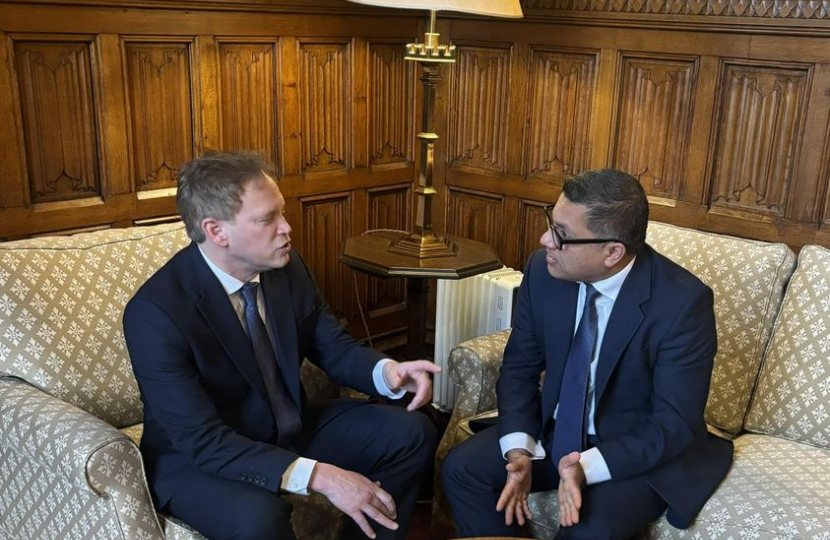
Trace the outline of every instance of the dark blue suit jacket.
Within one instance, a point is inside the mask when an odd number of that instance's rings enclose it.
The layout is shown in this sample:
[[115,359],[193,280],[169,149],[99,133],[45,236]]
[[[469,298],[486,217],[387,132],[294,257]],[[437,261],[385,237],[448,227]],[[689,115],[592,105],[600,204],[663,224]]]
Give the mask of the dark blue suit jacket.
[[[276,446],[277,427],[252,347],[222,285],[212,272],[194,243],[175,255],[144,284],[128,304],[124,316],[125,336],[144,405],[145,424],[141,447],[152,492],[158,506],[163,506],[181,485],[198,470],[224,478],[254,483],[278,493],[283,471],[299,456]],[[294,400],[303,408],[306,400],[299,376],[300,364],[305,357],[313,361],[338,382],[368,394],[377,395],[371,373],[382,354],[357,344],[330,313],[306,265],[295,251],[287,267],[262,273],[260,279],[267,306],[267,318],[277,342],[278,363]]]
[[[717,345],[712,291],[692,274],[648,247],[639,254],[617,297],[602,342],[596,371],[595,422],[599,448],[615,481],[641,475],[669,505],[669,522],[678,527],[688,526],[731,466],[732,444],[707,433],[704,413]],[[560,385],[574,330],[578,283],[550,277],[543,249],[531,255],[519,293],[512,333],[506,348],[498,386],[499,422],[501,435],[518,431],[544,439],[543,433],[552,433],[553,414],[559,400]],[[541,393],[538,385],[540,372],[547,371]]]

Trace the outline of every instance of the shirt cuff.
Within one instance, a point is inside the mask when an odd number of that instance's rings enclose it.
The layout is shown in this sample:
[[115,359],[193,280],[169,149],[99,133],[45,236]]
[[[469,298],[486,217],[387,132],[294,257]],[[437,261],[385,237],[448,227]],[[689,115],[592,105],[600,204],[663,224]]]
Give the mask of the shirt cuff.
[[601,453],[597,447],[593,447],[581,453],[580,463],[584,471],[587,485],[594,484],[611,480],[611,475],[605,460]]
[[295,461],[290,464],[285,471],[282,477],[281,484],[281,490],[294,494],[303,495],[308,495],[308,486],[313,469],[318,461],[300,457],[298,457]]
[[372,374],[374,384],[377,391],[381,396],[393,399],[401,399],[405,394],[407,390],[400,389],[396,392],[391,390],[391,389],[386,382],[383,376],[383,370],[384,366],[393,360],[386,358],[379,361],[374,368]]
[[503,436],[499,440],[500,447],[502,452],[503,458],[507,459],[507,452],[514,449],[523,449],[527,451],[531,454],[531,460],[545,459],[546,453],[540,441],[534,440],[530,435],[520,432],[514,432]]

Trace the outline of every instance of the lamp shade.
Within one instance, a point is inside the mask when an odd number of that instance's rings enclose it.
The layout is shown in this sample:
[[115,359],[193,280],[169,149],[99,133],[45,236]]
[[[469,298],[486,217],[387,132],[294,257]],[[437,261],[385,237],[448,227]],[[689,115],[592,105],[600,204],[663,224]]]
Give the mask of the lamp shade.
[[393,8],[430,10],[439,11],[453,11],[490,16],[510,18],[519,18],[523,17],[519,0],[349,0],[349,1],[362,4]]

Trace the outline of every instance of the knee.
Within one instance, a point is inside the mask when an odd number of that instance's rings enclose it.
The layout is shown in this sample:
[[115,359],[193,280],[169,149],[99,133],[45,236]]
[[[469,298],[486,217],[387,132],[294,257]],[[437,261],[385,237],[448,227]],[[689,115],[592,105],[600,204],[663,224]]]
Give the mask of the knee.
[[396,437],[400,444],[415,452],[423,455],[426,459],[431,460],[435,453],[437,446],[438,437],[436,428],[426,415],[419,413],[413,412],[411,413],[406,413],[402,421],[398,426],[398,434]]
[[295,540],[295,536],[291,524],[291,504],[281,500],[276,504],[265,504],[251,501],[244,519],[238,520],[233,538],[239,540],[262,540],[266,539]]
[[467,485],[471,476],[468,466],[470,461],[468,457],[464,455],[464,446],[451,449],[441,465],[441,472],[440,470],[442,484],[450,491],[449,487],[459,485]]

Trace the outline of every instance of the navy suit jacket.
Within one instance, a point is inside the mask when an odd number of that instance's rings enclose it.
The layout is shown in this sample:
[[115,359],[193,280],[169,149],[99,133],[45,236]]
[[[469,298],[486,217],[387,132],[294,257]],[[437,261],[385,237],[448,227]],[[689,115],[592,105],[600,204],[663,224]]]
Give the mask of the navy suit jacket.
[[[717,345],[712,291],[692,274],[648,247],[638,256],[617,297],[601,345],[595,379],[595,425],[599,448],[615,481],[642,476],[669,505],[669,522],[678,527],[688,526],[731,466],[732,443],[708,434],[703,417]],[[520,431],[544,440],[549,453],[550,443],[543,435],[552,433],[553,413],[559,401],[560,386],[574,330],[578,283],[550,277],[543,249],[531,255],[518,296],[513,329],[506,348],[498,385],[500,435]],[[546,370],[544,384],[539,392],[539,375]]]
[[[299,455],[277,446],[277,427],[251,344],[223,287],[208,266],[195,243],[176,254],[143,285],[127,305],[123,319],[126,340],[144,407],[145,422],[141,447],[152,492],[158,506],[163,506],[181,485],[198,471],[229,479],[253,483],[278,493],[283,472]],[[308,357],[337,382],[371,395],[377,395],[371,372],[383,355],[354,341],[331,314],[305,264],[296,252],[292,252],[288,266],[260,274],[260,281],[277,350],[278,363],[293,399],[303,411],[305,397],[299,374],[301,361]]]

